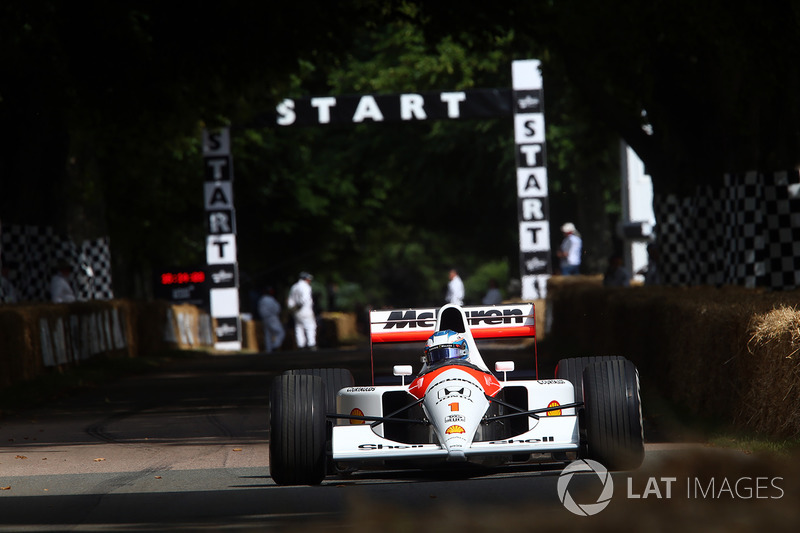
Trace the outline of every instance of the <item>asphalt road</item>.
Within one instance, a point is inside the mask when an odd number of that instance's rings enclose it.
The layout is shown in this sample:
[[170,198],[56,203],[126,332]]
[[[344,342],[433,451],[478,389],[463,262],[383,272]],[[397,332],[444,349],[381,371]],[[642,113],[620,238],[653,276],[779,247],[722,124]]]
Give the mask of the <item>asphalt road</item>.
[[[0,422],[0,531],[301,531],[325,529],[356,531],[411,531],[422,527],[435,531],[535,530],[556,527],[589,530],[715,529],[719,527],[794,529],[800,522],[797,506],[785,504],[800,501],[800,469],[782,458],[763,458],[730,451],[711,450],[701,444],[668,442],[659,437],[648,441],[646,462],[637,473],[615,473],[613,496],[607,508],[595,516],[576,516],[565,509],[558,496],[558,482],[564,463],[495,470],[395,471],[361,472],[344,478],[328,479],[319,487],[277,487],[268,475],[268,390],[271,378],[288,368],[333,366],[353,369],[358,384],[370,383],[369,351],[352,349],[304,353],[219,355],[177,360],[157,372],[126,378]],[[387,376],[393,363],[419,363],[417,350],[376,350],[376,374]],[[570,488],[579,503],[593,503],[603,486],[595,474],[580,474]],[[529,349],[485,351],[486,360],[514,359],[519,367],[533,366]],[[541,377],[552,376],[552,361],[543,360]],[[729,494],[723,487],[749,477]]]

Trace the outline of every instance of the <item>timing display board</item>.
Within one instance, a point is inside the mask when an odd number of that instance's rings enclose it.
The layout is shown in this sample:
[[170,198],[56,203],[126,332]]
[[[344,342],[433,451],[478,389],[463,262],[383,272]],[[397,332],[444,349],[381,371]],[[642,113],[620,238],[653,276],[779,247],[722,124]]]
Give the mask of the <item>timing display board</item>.
[[156,274],[154,295],[158,298],[181,304],[190,304],[206,308],[209,304],[209,299],[206,266],[194,266],[190,268],[162,268]]

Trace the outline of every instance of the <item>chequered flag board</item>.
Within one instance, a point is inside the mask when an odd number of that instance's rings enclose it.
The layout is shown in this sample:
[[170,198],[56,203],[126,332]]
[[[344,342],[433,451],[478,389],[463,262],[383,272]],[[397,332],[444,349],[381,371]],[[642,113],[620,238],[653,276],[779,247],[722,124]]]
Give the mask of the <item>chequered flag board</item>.
[[714,285],[729,284],[750,287],[767,287],[777,290],[788,290],[800,287],[800,172],[794,170],[770,174],[751,172],[741,175],[726,175],[723,186],[718,191],[710,187],[698,188],[694,197],[681,200],[673,195],[654,198],[654,208],[657,224],[657,242],[661,250],[661,268],[664,283],[670,285]]
[[767,235],[768,279],[767,286],[774,289],[792,289],[800,287],[800,172],[794,170],[789,172],[781,172],[765,176],[765,222]]
[[654,207],[657,224],[658,242],[661,260],[660,264],[662,283],[669,285],[685,285],[690,284],[692,279],[690,269],[688,250],[694,248],[686,241],[692,237],[687,230],[692,226],[685,224],[689,221],[687,216],[689,204],[687,200],[680,200],[673,194],[661,200],[657,196]]
[[17,290],[19,300],[23,302],[43,302],[50,301],[50,281],[57,265],[63,262],[71,265],[72,273],[71,284],[78,300],[83,301],[94,299],[108,300],[114,298],[111,273],[111,255],[109,239],[105,237],[76,243],[65,237],[55,234],[51,228],[45,227],[14,225],[4,225],[2,229],[2,260],[4,265],[8,267],[8,278]]

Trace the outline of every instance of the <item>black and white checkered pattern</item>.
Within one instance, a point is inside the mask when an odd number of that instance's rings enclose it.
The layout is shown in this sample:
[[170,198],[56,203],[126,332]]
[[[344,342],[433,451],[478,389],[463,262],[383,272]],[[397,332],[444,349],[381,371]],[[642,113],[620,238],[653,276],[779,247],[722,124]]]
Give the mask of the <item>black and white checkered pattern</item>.
[[695,284],[710,285],[716,285],[721,282],[719,267],[721,260],[721,253],[719,233],[722,227],[718,216],[720,212],[720,201],[711,188],[700,188],[695,197],[689,199],[687,209],[684,213],[691,222],[687,228],[687,247],[691,250],[687,254],[691,282]]
[[[101,300],[113,299],[113,291],[111,271],[111,254],[109,238],[98,238],[93,240],[85,240],[80,244],[79,265],[76,277],[79,281],[78,298],[88,300],[92,299]],[[91,272],[92,276],[88,276],[87,272]]]
[[779,172],[765,177],[765,192],[764,197],[768,264],[767,262],[768,287],[775,289],[792,289],[800,287],[800,172],[795,170],[788,172]]
[[41,302],[50,300],[50,282],[55,267],[64,261],[72,267],[73,274],[71,282],[78,300],[100,299],[105,300],[114,298],[111,273],[111,256],[109,239],[105,237],[76,243],[67,238],[55,234],[51,228],[47,227],[12,225],[4,225],[2,229],[2,261],[9,269],[8,276],[17,291],[19,300],[25,302]]
[[673,195],[669,195],[661,201],[657,197],[654,207],[656,217],[661,261],[660,265],[662,279],[662,283],[669,285],[684,285],[689,283],[691,279],[687,251],[687,241],[690,237],[687,233],[687,227],[684,223],[688,221],[688,203],[679,199]]
[[723,187],[717,191],[709,187],[699,189],[693,198],[679,199],[673,195],[655,198],[654,207],[657,223],[658,242],[662,253],[661,264],[663,283],[670,285],[709,285],[732,284],[751,288],[766,287],[778,290],[793,289],[800,286],[800,174],[797,170],[764,175],[752,171],[743,175],[726,175]]

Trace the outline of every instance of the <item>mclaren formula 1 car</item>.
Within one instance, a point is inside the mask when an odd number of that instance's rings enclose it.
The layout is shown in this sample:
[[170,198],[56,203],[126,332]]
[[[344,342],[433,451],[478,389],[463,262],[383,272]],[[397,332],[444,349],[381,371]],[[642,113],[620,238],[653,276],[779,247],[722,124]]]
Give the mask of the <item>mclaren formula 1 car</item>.
[[378,464],[385,465],[429,465],[433,463],[474,463],[494,466],[545,457],[565,461],[575,457],[595,459],[611,470],[633,470],[642,463],[644,452],[638,373],[633,363],[621,357],[584,357],[559,360],[554,379],[513,379],[514,361],[497,361],[493,373],[484,362],[476,340],[536,336],[533,303],[479,307],[462,307],[448,304],[440,309],[383,310],[370,312],[370,343],[419,343],[423,365],[415,376],[410,365],[394,366],[395,385],[356,385],[349,370],[333,368],[288,370],[273,381],[270,397],[270,473],[277,484],[319,484],[326,476]]

